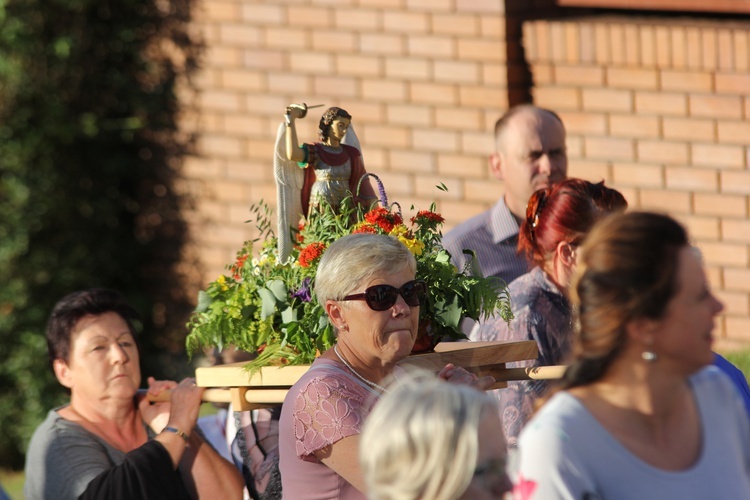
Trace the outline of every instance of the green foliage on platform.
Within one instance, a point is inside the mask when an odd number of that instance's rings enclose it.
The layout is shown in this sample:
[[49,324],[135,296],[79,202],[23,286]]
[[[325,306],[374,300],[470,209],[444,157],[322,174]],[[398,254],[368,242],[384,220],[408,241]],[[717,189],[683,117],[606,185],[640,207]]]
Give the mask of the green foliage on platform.
[[[193,0],[154,1],[145,0],[0,0],[0,284],[0,466],[19,467],[30,433],[51,406],[64,398],[48,367],[43,329],[53,304],[67,292],[98,285],[119,289],[143,313],[148,334],[142,337],[145,361],[155,367],[183,357],[184,321],[191,309],[179,276],[173,268],[185,240],[186,226],[180,212],[184,201],[174,192],[174,178],[192,138],[180,135],[175,122],[180,107],[176,95],[177,81],[195,67],[200,48],[189,36],[187,28]],[[154,358],[157,347],[163,358]]]

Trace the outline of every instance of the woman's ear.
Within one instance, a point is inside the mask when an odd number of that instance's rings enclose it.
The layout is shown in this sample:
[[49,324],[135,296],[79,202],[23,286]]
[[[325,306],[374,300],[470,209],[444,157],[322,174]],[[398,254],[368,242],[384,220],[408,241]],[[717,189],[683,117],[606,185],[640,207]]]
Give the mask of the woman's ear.
[[625,329],[629,340],[633,343],[641,346],[645,349],[650,349],[653,345],[655,340],[655,336],[659,328],[659,321],[649,318],[641,317],[630,320],[625,326]]
[[337,302],[329,299],[325,303],[325,310],[332,324],[337,332],[347,331],[348,327],[345,318],[345,312],[343,307]]
[[70,389],[73,385],[71,373],[67,363],[63,360],[58,358],[53,361],[52,367],[56,377],[61,385]]
[[566,267],[571,268],[575,265],[576,262],[577,246],[564,241],[562,241],[557,244],[556,250],[559,259]]

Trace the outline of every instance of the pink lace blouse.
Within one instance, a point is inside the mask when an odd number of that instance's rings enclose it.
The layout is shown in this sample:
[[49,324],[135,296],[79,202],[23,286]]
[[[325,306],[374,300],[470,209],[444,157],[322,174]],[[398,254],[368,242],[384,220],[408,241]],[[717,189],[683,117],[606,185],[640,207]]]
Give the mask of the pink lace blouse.
[[359,434],[365,419],[379,398],[378,393],[354,377],[344,365],[336,361],[318,358],[307,373],[289,390],[283,405],[279,425],[279,447],[283,497],[289,499],[366,499],[365,495],[316,458],[314,452],[324,448],[346,437]]

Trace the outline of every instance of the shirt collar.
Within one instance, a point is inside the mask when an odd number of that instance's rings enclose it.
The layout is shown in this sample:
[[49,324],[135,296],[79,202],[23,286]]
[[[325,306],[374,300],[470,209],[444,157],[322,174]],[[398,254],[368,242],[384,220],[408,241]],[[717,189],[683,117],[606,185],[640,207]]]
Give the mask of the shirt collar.
[[504,196],[491,208],[490,223],[490,229],[492,237],[494,243],[498,243],[517,236],[519,232],[519,226],[515,218],[511,213],[505,202]]

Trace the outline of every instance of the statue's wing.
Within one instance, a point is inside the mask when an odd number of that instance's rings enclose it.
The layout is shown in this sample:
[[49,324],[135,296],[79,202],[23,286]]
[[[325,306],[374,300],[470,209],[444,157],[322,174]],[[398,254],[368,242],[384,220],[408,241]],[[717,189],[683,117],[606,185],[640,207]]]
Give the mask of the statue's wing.
[[350,124],[346,134],[342,140],[342,144],[346,144],[354,147],[362,154],[360,143],[353,124]]
[[278,245],[279,261],[284,263],[289,256],[293,247],[290,228],[297,229],[297,224],[302,214],[301,192],[304,182],[304,173],[297,163],[286,158],[286,125],[283,121],[278,128],[275,146],[274,165],[274,172],[277,190],[277,211]]

